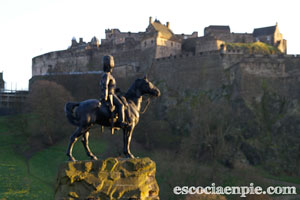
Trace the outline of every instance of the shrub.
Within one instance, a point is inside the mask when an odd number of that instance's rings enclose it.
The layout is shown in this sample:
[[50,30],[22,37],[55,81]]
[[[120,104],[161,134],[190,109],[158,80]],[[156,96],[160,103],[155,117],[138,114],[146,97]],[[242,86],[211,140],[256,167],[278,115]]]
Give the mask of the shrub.
[[53,144],[64,137],[68,129],[68,123],[64,115],[64,106],[66,102],[72,100],[71,94],[62,86],[54,82],[42,80],[34,82],[32,86],[27,101],[26,111],[31,113],[30,117],[27,117],[27,123],[28,125],[27,130],[32,137],[42,138],[43,142],[47,144]]
[[259,42],[247,43],[226,43],[226,46],[227,50],[240,50],[244,52],[244,53],[253,54],[276,54],[281,52],[275,47],[271,45],[261,42],[257,41]]

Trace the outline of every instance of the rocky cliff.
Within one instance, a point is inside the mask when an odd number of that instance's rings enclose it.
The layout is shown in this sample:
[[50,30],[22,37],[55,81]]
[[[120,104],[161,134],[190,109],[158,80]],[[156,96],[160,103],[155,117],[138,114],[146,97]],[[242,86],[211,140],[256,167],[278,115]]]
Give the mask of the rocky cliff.
[[86,199],[109,200],[115,200],[119,199],[126,200],[132,199],[149,200],[155,200],[159,199],[158,195],[159,189],[155,178],[156,168],[155,162],[148,158],[125,159],[117,158],[109,158],[105,160],[93,161],[88,161],[66,162],[60,166],[57,177],[57,184],[55,194],[55,200],[74,199]]
[[[173,144],[180,143],[182,151],[188,151],[188,155],[196,160],[204,162],[211,159],[216,160],[230,167],[235,167],[237,162],[245,162],[254,165],[261,165],[270,172],[276,175],[283,173],[299,175],[299,155],[300,128],[299,124],[300,108],[300,89],[299,84],[300,78],[300,63],[298,57],[283,58],[268,56],[250,56],[242,58],[238,56],[231,56],[206,55],[199,57],[164,59],[158,60],[152,73],[155,80],[162,93],[154,119],[160,119],[158,127],[164,131],[152,128],[151,132],[155,132],[160,142],[169,148],[177,148]],[[150,146],[153,141],[149,141]],[[179,137],[170,137],[175,135]]]

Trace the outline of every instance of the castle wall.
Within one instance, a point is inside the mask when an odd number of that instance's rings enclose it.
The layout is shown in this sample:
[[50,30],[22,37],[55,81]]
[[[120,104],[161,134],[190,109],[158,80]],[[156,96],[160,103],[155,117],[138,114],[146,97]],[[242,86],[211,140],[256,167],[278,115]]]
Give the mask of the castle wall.
[[137,50],[120,52],[116,54],[113,54],[115,60],[116,68],[115,66],[116,71],[119,67],[123,67],[127,66],[128,70],[130,69],[136,73],[142,72],[142,71],[146,70],[148,66],[149,66],[148,61],[145,57],[145,53],[147,56],[147,52],[151,51],[151,49],[147,49],[149,50],[143,51]]
[[218,33],[214,34],[215,38],[222,40],[226,42],[233,43],[249,43],[254,42],[254,39],[252,34],[244,33],[231,33],[227,34],[221,33]]
[[250,43],[254,41],[253,35],[252,34],[244,33],[231,33],[227,39],[225,38],[223,39],[227,42],[234,43]]
[[218,37],[220,35],[225,35],[230,34],[230,27],[228,26],[208,26],[210,27],[206,27],[204,30],[204,36],[213,36]]
[[210,37],[202,37],[197,40],[195,50],[196,53],[202,52],[213,51],[220,50],[222,44],[225,44],[225,42],[221,40],[217,40]]
[[[183,54],[156,59],[151,57],[153,49],[150,48],[140,55],[141,59],[138,63],[134,59],[134,51],[130,54],[116,55],[115,60],[121,65],[114,70],[113,75],[116,77],[118,86],[125,92],[130,85],[136,78],[140,78],[147,74],[161,90],[162,94],[162,98],[168,98],[168,101],[162,101],[171,104],[177,105],[178,95],[183,95],[187,92],[201,91],[212,91],[228,85],[233,88],[233,99],[237,94],[247,102],[252,102],[260,99],[264,93],[264,89],[268,87],[268,90],[288,98],[300,98],[300,56],[286,55],[258,55],[228,54],[220,55],[219,51],[212,52],[190,53]],[[89,98],[99,98],[99,82],[101,78],[101,73],[96,74],[66,75],[56,75],[36,76],[31,79],[31,84],[36,80],[41,79],[52,80],[66,87],[79,100],[83,100]],[[145,67],[144,71],[136,69],[140,66]],[[124,60],[128,56],[133,60]],[[130,63],[136,62],[136,66]]]
[[262,96],[266,87],[271,91],[287,98],[300,98],[300,56],[290,56],[274,55],[270,56],[254,55],[255,56],[237,54],[221,56],[218,52],[206,53],[178,55],[167,58],[159,58],[154,64],[154,72],[151,74],[163,89],[162,93],[171,98],[170,102],[175,104],[178,102],[172,102],[172,96],[177,96],[187,88],[191,91],[199,90],[210,91],[218,88],[222,88],[225,85],[233,85],[233,87],[237,87],[237,91],[232,94],[238,94],[246,101],[251,102]]
[[184,55],[178,55],[166,58],[161,58],[157,60],[154,64],[154,69],[151,77],[155,77],[155,81],[160,83],[160,85],[162,88],[162,94],[170,97],[178,95],[184,88],[188,88],[191,90],[200,90],[198,89],[206,90],[215,89],[221,87],[224,76],[222,65],[222,59],[219,54],[201,55],[186,54]]
[[[215,34],[214,32],[214,36],[206,36],[197,38],[194,40],[190,40],[186,42],[182,42],[185,48],[184,50],[187,50],[195,48],[195,52],[197,53],[202,52],[213,51],[220,50],[221,45],[227,43],[248,43],[253,42],[253,38],[252,34],[242,33],[229,33],[231,34],[219,32],[221,33],[216,32]],[[196,43],[194,48],[192,42]]]
[[95,71],[99,70],[98,68],[101,64],[101,58],[107,53],[105,52],[93,49],[89,50],[83,50],[75,51],[68,50],[52,52],[36,57],[32,59],[32,76],[49,74],[54,73],[63,73],[78,72]]
[[260,36],[254,39],[256,40],[254,41],[258,41],[266,43],[272,45],[274,45],[274,39],[273,35],[262,35],[264,36]]
[[102,70],[102,57],[107,54],[112,54],[115,58],[116,68],[122,66],[126,66],[137,72],[142,71],[147,69],[147,66],[151,65],[153,57],[154,58],[166,57],[172,55],[180,54],[181,50],[181,45],[179,42],[171,41],[161,38],[157,40],[153,37],[151,37],[142,42],[142,45],[136,41],[127,39],[125,43],[113,46],[103,46],[99,48],[95,48],[87,49],[89,48],[71,49],[52,52],[38,56],[32,59],[32,76],[62,73],[85,72]]
[[81,72],[89,72],[98,71],[102,70],[102,59],[104,55],[111,54],[114,56],[116,68],[121,67],[127,67],[129,71],[137,72],[141,71],[146,70],[152,61],[154,53],[154,49],[152,48],[141,51],[139,48],[133,48],[129,50],[126,48],[130,48],[125,46],[123,50],[119,49],[114,51],[105,51],[101,49],[92,49],[86,50],[84,49],[76,51],[69,50],[52,52],[36,57],[32,59],[32,76],[44,75],[55,74],[59,74]]
[[122,31],[121,33],[119,29],[109,29],[105,31],[106,35],[106,38],[103,40],[101,40],[101,43],[105,44],[108,43],[113,43],[111,44],[116,45],[124,43],[127,38],[130,38],[136,41],[140,41],[142,39],[143,35],[142,33],[123,32]]
[[281,62],[278,60],[274,60],[266,59],[268,60],[263,60],[259,59],[261,60],[256,60],[251,62],[243,61],[243,62],[239,64],[245,73],[255,75],[261,77],[283,77],[287,75],[285,71],[285,64]]
[[152,48],[156,46],[156,38],[154,35],[153,37],[149,37],[149,38],[142,40],[140,46],[141,44],[141,49],[143,50],[148,48]]
[[176,55],[181,53],[181,43],[179,42],[174,41],[165,39],[163,38],[157,38],[156,43],[156,49],[155,58],[168,57],[171,55]]
[[242,58],[237,62],[226,70],[229,74],[231,83],[235,82],[238,92],[243,98],[247,102],[251,103],[260,99],[263,95],[265,89],[272,92],[287,98],[300,98],[300,56],[278,55],[270,55],[266,56],[260,55],[255,55],[251,56],[247,55]]

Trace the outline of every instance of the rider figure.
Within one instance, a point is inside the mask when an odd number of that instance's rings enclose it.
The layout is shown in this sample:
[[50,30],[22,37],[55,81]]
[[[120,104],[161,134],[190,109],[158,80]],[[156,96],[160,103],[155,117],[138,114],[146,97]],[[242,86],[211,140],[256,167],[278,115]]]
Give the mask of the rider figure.
[[101,99],[108,103],[111,114],[113,117],[113,113],[116,107],[118,115],[118,120],[116,125],[122,127],[120,128],[124,128],[128,126],[124,119],[125,117],[124,110],[124,106],[122,102],[119,98],[115,93],[116,83],[115,79],[111,74],[114,67],[114,61],[113,56],[109,55],[103,57],[103,69],[104,73],[100,82],[101,94]]

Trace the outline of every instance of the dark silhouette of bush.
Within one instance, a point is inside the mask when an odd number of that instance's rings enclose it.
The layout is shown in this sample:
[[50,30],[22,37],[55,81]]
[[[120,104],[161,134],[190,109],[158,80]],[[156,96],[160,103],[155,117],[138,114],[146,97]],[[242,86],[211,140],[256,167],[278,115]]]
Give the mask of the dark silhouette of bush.
[[58,141],[62,139],[67,135],[70,135],[72,131],[70,130],[71,125],[69,125],[64,115],[64,106],[67,101],[71,101],[73,99],[70,93],[62,86],[54,82],[44,80],[40,80],[35,82],[31,87],[27,101],[25,111],[30,114],[26,115],[27,121],[27,131],[32,138],[37,138],[42,140],[46,144],[51,145]]

